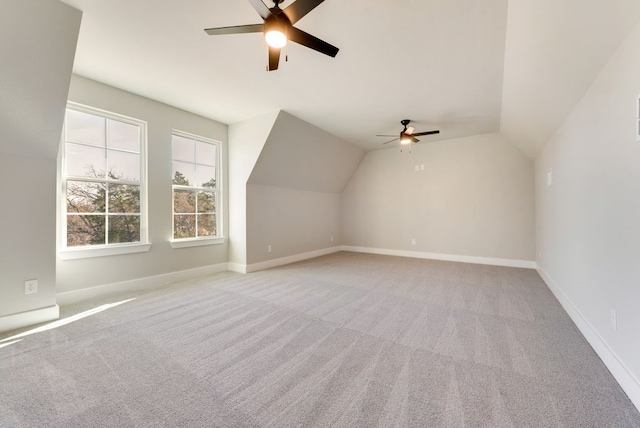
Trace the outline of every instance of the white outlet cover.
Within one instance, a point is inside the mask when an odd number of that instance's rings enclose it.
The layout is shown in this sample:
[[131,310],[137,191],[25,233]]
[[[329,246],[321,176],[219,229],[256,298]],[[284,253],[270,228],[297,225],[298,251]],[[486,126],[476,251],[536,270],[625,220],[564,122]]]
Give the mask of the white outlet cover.
[[553,172],[551,168],[549,170],[548,168],[546,175],[546,179],[547,187],[551,187],[552,185],[552,178]]
[[26,280],[24,283],[24,291],[25,295],[34,294],[36,294],[38,290],[38,284],[37,280]]

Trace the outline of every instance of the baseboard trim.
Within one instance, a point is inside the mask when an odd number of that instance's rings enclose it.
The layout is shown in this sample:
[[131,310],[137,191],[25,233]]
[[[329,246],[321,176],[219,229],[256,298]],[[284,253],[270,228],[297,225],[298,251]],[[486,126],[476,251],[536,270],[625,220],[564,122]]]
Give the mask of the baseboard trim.
[[620,385],[636,408],[640,411],[640,382],[617,355],[583,315],[570,299],[540,265],[537,269],[539,274],[573,321],[582,334]]
[[245,274],[247,273],[247,265],[245,264],[235,263],[229,262],[228,266],[228,270],[234,272]]
[[158,275],[141,278],[77,290],[59,293],[57,295],[57,303],[60,305],[69,305],[97,298],[102,298],[124,293],[150,290],[162,287],[173,282],[181,281],[227,271],[229,270],[229,263],[221,263],[217,264]]
[[280,266],[317,257],[341,251],[341,246],[338,246],[331,247],[312,251],[293,255],[251,264],[245,266],[245,272],[248,273]]
[[52,306],[24,312],[0,317],[0,333],[21,328],[30,326],[36,324],[57,320],[59,317],[59,306],[57,304]]
[[448,261],[498,266],[535,269],[537,265],[535,261],[508,259],[468,256],[434,253],[388,249],[353,246],[342,246],[341,249],[345,251],[405,257]]

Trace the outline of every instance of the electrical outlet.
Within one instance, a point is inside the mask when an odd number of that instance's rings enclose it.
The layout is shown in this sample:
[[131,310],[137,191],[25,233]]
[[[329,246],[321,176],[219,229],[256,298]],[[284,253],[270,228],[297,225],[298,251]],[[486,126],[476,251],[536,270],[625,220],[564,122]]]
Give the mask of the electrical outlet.
[[270,253],[272,252],[272,247],[273,246],[269,245],[267,247],[267,252]]
[[332,235],[330,238],[331,243],[332,242],[334,242],[334,238]]
[[424,170],[425,169],[424,164],[421,164],[420,166],[420,170]]
[[617,330],[617,312],[615,309],[611,308],[611,325],[613,329],[613,330]]
[[414,169],[416,170],[414,171],[419,171],[420,168],[419,165],[415,165]]
[[546,173],[546,181],[547,187],[551,187],[553,182],[553,170],[550,168],[549,168]]
[[411,242],[412,245],[416,245],[416,239],[412,239]]
[[37,279],[34,279],[30,280],[26,280],[24,283],[24,294],[27,295],[32,294],[36,294],[38,290],[38,286]]

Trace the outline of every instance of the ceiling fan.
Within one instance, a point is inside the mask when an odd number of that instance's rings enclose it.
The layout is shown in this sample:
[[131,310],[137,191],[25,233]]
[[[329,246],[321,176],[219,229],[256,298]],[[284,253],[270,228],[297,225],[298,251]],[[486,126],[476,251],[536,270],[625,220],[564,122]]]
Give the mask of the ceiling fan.
[[[401,123],[404,127],[399,136],[382,144],[388,144],[399,140],[401,145],[406,145],[419,142],[420,140],[415,137],[422,136],[435,134],[439,134],[441,132],[438,130],[428,131],[415,133],[415,128],[412,126],[408,126],[412,120],[409,119],[402,119]],[[395,135],[376,135],[382,137],[392,137]]]
[[285,46],[288,40],[292,41],[332,57],[337,56],[338,48],[312,35],[292,26],[325,0],[297,0],[283,10],[279,6],[284,0],[273,0],[275,7],[269,8],[260,0],[248,0],[262,18],[265,23],[205,29],[206,33],[210,35],[235,34],[263,32],[267,43],[269,53],[267,71],[277,70],[280,56],[281,49]]

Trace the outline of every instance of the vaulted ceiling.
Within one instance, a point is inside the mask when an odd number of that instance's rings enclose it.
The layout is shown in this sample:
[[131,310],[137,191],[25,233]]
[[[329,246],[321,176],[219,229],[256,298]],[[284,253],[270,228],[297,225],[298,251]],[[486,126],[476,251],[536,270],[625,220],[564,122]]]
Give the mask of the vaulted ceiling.
[[163,0],[62,0],[84,12],[73,72],[231,125],[279,108],[366,150],[388,147],[377,134],[393,134],[401,130],[400,119],[411,118],[419,131],[439,128],[442,134],[423,138],[425,142],[499,131],[532,158],[567,115],[617,47],[640,18],[640,3],[635,0],[560,0],[394,0],[326,0],[295,26],[341,48],[336,58],[324,56],[294,43],[287,45],[288,62],[281,61],[279,70],[266,73],[267,49],[261,34],[207,36],[203,28],[259,23],[261,19],[247,0],[190,0],[170,2]]

